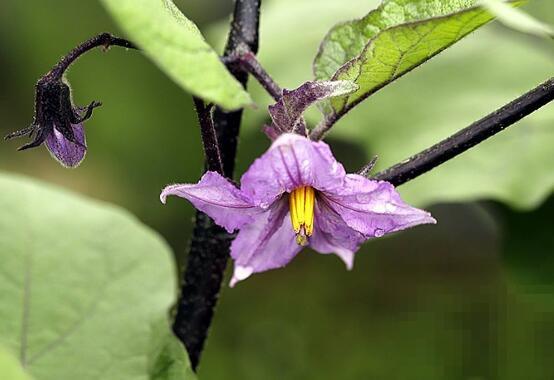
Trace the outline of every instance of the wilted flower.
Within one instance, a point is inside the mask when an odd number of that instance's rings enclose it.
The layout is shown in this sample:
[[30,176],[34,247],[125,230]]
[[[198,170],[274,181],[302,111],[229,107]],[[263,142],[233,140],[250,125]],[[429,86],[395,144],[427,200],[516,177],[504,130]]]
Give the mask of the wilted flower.
[[307,245],[321,254],[335,253],[343,260],[348,268],[352,268],[354,255],[364,241],[420,224],[436,222],[427,212],[410,206],[403,202],[394,187],[388,182],[371,180],[358,174],[347,174],[341,164],[334,158],[328,145],[323,142],[316,142],[298,134],[284,133],[277,138],[266,153],[256,160],[242,177],[240,189],[216,172],[206,172],[198,184],[177,184],[166,187],[161,194],[161,200],[164,204],[168,195],[175,195],[185,198],[229,232],[240,230],[231,247],[231,252],[235,265],[231,286],[255,273],[284,266]]
[[33,121],[30,127],[11,133],[4,138],[9,139],[26,135],[34,137],[33,141],[20,147],[19,151],[37,147],[44,143],[54,158],[66,167],[77,167],[84,158],[87,148],[83,122],[92,116],[93,109],[101,105],[99,102],[93,102],[86,107],[75,107],[72,102],[70,88],[64,81],[47,74],[36,84],[35,109]]

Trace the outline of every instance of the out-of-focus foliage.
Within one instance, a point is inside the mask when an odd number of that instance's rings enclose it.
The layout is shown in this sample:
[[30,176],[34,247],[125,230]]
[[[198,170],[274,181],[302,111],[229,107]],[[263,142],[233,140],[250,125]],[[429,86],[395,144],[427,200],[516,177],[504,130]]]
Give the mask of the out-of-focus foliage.
[[171,333],[167,321],[168,310],[175,298],[175,277],[171,252],[159,236],[143,226],[126,212],[101,203],[90,201],[42,183],[8,175],[2,174],[0,178],[0,232],[0,260],[2,264],[0,275],[0,291],[2,298],[0,305],[0,342],[13,353],[18,353],[21,365],[38,380],[81,379],[125,379],[178,380],[189,379],[188,362],[184,349]]
[[509,27],[522,32],[541,37],[554,38],[554,29],[549,25],[544,23],[524,12],[511,6],[502,0],[481,0],[481,3],[491,12],[497,17],[500,22]]
[[129,36],[146,54],[152,60],[177,83],[186,90],[209,101],[231,110],[237,109],[252,103],[248,94],[243,89],[239,82],[228,72],[216,53],[206,42],[194,23],[187,19],[174,4],[172,0],[102,0],[102,2]]

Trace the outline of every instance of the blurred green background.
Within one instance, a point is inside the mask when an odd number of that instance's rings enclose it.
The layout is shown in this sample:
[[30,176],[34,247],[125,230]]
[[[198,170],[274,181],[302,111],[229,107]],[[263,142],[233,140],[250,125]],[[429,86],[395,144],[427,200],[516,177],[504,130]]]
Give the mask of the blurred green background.
[[[304,251],[288,268],[256,276],[231,290],[225,286],[199,371],[202,379],[554,379],[554,331],[554,197],[550,197],[533,210],[515,210],[496,202],[441,203],[429,206],[440,224],[422,227],[365,245],[358,255],[353,272],[346,271],[338,259]],[[178,263],[183,261],[192,226],[193,208],[186,202],[173,200],[163,207],[158,200],[160,189],[170,182],[195,182],[203,171],[200,138],[190,98],[139,53],[114,49],[107,53],[98,51],[85,56],[69,72],[75,103],[82,105],[98,99],[104,104],[87,124],[88,156],[77,170],[64,170],[41,148],[18,154],[15,150],[24,141],[4,142],[0,145],[0,170],[26,174],[129,209],[143,221],[161,233],[174,249]],[[74,45],[102,31],[119,32],[98,1],[42,0],[5,0],[0,5],[0,134],[28,126],[32,117],[34,82]],[[211,25],[228,19],[233,2],[220,0],[181,1],[175,3],[216,40],[225,32]],[[251,111],[240,141],[237,177],[269,144],[256,128],[266,100],[259,101],[259,111]],[[360,141],[332,135],[329,141],[338,158],[353,172],[369,158]],[[492,24],[488,33],[504,34],[530,51],[552,48]],[[554,9],[549,0],[537,1],[526,10],[554,24]],[[402,89],[404,97],[417,97],[420,89],[405,85]],[[262,29],[261,54],[271,51]],[[389,109],[380,109],[382,117],[396,113],[392,102]],[[301,62],[309,73],[310,61]],[[440,106],[428,112],[441,114]],[[534,67],[521,67],[521,71],[532,71]],[[474,102],[480,103],[476,89]],[[312,57],[318,47],[311,46]],[[410,74],[401,83],[410,82]],[[415,152],[401,152],[404,157]]]

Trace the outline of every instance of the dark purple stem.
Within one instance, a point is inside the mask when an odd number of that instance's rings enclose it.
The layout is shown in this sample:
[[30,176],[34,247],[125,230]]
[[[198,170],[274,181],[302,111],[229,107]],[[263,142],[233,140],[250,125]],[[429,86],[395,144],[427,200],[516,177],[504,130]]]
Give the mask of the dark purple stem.
[[72,50],[57,63],[47,75],[51,76],[54,79],[61,79],[64,73],[74,61],[76,61],[80,56],[93,49],[101,46],[107,49],[111,46],[118,46],[130,49],[138,49],[133,43],[125,39],[114,36],[108,33],[102,33],[84,42]]
[[508,104],[444,140],[421,152],[375,175],[373,179],[388,181],[397,187],[409,181],[451,159],[483,141],[501,131],[550,102],[554,99],[554,78],[551,78],[542,84]]
[[208,171],[214,171],[223,174],[223,165],[216,133],[213,123],[211,112],[212,106],[204,104],[204,101],[197,97],[193,97],[193,99],[198,117],[201,131],[202,143],[204,149],[206,166]]
[[[203,213],[197,212],[190,248],[173,327],[174,332],[187,348],[193,370],[197,368],[219,295],[224,272],[229,256],[229,249],[233,236],[227,233]],[[261,0],[236,0],[232,24],[225,52],[224,59],[236,53],[241,46],[247,46],[249,50],[255,54],[258,48],[259,11]],[[224,175],[229,178],[233,176],[238,136],[241,122],[242,110],[227,113],[216,106],[212,116],[213,124],[219,146]],[[228,69],[242,85],[246,86],[248,75],[241,67],[228,64]],[[211,158],[206,161],[209,168]]]
[[253,76],[272,97],[276,102],[282,97],[282,90],[280,87],[266,71],[261,65],[256,56],[252,51],[245,46],[241,46],[235,54],[224,58],[224,62],[229,65],[236,65],[246,71]]

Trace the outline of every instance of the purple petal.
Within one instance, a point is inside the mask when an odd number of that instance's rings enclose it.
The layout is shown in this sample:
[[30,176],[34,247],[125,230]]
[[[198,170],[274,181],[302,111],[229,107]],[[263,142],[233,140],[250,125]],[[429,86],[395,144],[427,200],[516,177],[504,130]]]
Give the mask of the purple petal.
[[273,204],[266,212],[257,216],[253,222],[244,226],[240,231],[231,246],[231,255],[235,262],[234,273],[230,283],[231,288],[239,281],[246,279],[252,274],[282,267],[291,261],[302,248],[296,244],[295,235],[290,222],[290,216],[288,212],[288,202],[284,198]]
[[293,132],[298,125],[304,126],[301,119],[305,110],[315,102],[319,100],[351,93],[357,90],[358,86],[354,83],[349,81],[310,81],[291,91],[283,90],[283,94],[280,100],[273,105],[269,106],[269,112],[273,122],[272,126],[276,134]]
[[73,133],[75,138],[81,145],[76,144],[68,140],[54,127],[53,132],[49,134],[45,141],[45,145],[55,159],[61,164],[66,167],[71,168],[77,167],[81,163],[85,156],[86,152],[86,141],[83,124],[72,124]]
[[341,188],[346,174],[344,168],[333,156],[328,145],[322,141],[314,142],[305,137],[295,134],[283,134],[272,144],[268,151],[255,161],[241,179],[241,188],[244,193],[255,204],[265,208],[284,192],[289,192],[300,186],[311,186],[321,191],[332,191],[336,188]]
[[348,174],[345,179],[343,187],[337,188],[332,192],[325,193],[323,197],[327,203],[346,223],[351,228],[369,237],[380,237],[388,233],[408,228],[416,225],[430,223],[435,224],[436,220],[427,212],[413,207],[405,203],[400,197],[394,186],[387,182],[370,180],[357,174]]
[[167,186],[162,192],[160,196],[161,202],[165,204],[168,195],[175,195],[187,199],[199,210],[205,213],[213,219],[215,223],[225,228],[228,232],[232,232],[236,229],[240,228],[244,225],[253,221],[255,216],[259,214],[262,210],[251,205],[248,201],[234,185],[218,173],[209,171],[204,174],[200,181],[196,184],[177,184]]
[[334,253],[344,261],[348,269],[352,269],[353,266],[354,254],[359,248],[362,243],[366,240],[365,236],[349,227],[336,212],[327,205],[324,200],[318,199],[315,209],[314,233],[310,238],[310,247],[319,253],[326,254]]

